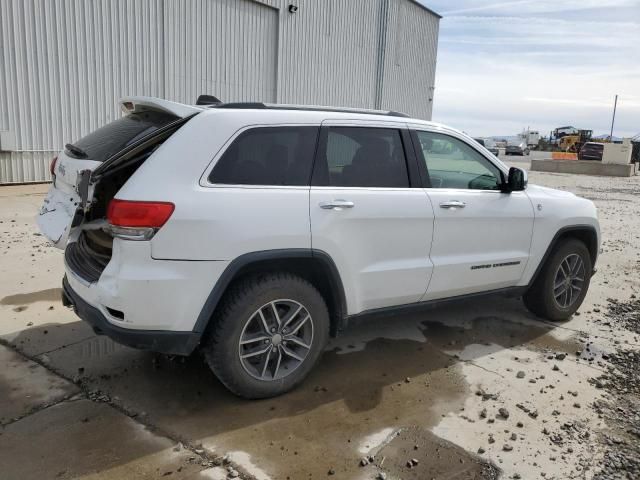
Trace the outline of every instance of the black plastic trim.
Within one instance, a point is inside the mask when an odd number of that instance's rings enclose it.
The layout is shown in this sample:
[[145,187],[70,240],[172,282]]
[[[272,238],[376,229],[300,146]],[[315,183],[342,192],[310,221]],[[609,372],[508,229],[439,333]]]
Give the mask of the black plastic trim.
[[[591,233],[595,236],[597,243],[597,231],[592,225],[584,224],[576,225],[563,227],[558,230],[552,239],[534,273],[529,283],[529,286],[533,285],[547,260],[555,248],[560,239],[560,237],[568,232],[577,231],[587,231]],[[592,276],[596,271],[595,267],[598,255],[598,246],[596,242],[595,256],[592,260],[592,269],[593,267]]]
[[118,343],[135,348],[161,353],[186,356],[191,354],[199,343],[201,335],[193,332],[179,332],[160,330],[144,330],[123,328],[110,323],[100,311],[83,300],[71,287],[65,275],[62,284],[62,301],[63,305],[72,307],[78,316],[92,326],[95,333],[99,335],[106,335]]
[[280,249],[252,252],[239,256],[229,264],[217,281],[209,295],[194,325],[193,332],[201,335],[205,330],[220,300],[228,287],[240,270],[254,263],[269,260],[304,258],[314,258],[323,262],[328,269],[331,275],[330,281],[334,290],[337,294],[339,305],[338,319],[340,323],[345,317],[347,310],[344,288],[336,265],[328,254],[319,250],[300,248],[302,249]]
[[462,295],[427,301],[373,309],[368,310],[352,315],[348,316],[347,321],[364,318],[393,315],[396,314],[403,314],[422,311],[437,307],[445,304],[472,299],[490,296],[502,296],[513,297],[522,295],[527,290],[528,286],[511,287]]
[[430,178],[422,149],[416,130],[410,128],[409,132],[417,162],[418,170],[422,183],[423,188],[431,188]]
[[90,284],[98,281],[102,273],[111,259],[110,255],[101,254],[90,247],[87,241],[85,234],[81,234],[76,242],[69,243],[66,248],[64,254],[65,261],[68,267],[79,277]]
[[403,129],[400,131],[404,148],[406,164],[407,165],[410,184],[410,188],[422,188],[423,184],[420,172],[416,151],[410,133],[408,129]]

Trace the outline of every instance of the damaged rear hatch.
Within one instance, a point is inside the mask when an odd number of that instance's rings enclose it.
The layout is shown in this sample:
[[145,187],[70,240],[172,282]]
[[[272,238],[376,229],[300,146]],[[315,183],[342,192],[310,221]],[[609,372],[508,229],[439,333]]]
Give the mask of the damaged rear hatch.
[[96,184],[110,172],[119,168],[134,157],[137,151],[160,136],[168,137],[190,117],[203,110],[200,108],[148,97],[133,97],[124,99],[120,102],[126,115],[98,129],[74,143],[66,145],[64,151],[50,162],[53,182],[45,199],[37,218],[37,223],[41,231],[56,247],[64,249],[73,229],[83,223],[86,212],[90,209]]

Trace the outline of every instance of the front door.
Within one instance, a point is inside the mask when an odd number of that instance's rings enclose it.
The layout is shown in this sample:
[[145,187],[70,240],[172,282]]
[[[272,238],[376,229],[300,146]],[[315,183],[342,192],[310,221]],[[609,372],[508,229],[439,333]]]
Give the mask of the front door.
[[433,276],[423,301],[515,286],[521,278],[529,256],[534,217],[532,204],[524,191],[508,193],[502,193],[499,188],[502,181],[500,169],[479,151],[463,140],[443,133],[416,130],[414,137],[418,153],[425,168],[429,188],[425,188],[433,205],[435,218],[433,242],[430,257],[433,264]]
[[325,124],[322,128],[310,195],[310,212],[312,236],[312,248],[323,251],[332,257],[339,271],[346,294],[348,314],[353,314],[372,309],[416,302],[424,295],[432,270],[429,254],[433,224],[433,210],[425,190],[410,183],[405,151],[413,152],[408,135],[403,136],[401,127],[392,125],[366,126],[333,126]]

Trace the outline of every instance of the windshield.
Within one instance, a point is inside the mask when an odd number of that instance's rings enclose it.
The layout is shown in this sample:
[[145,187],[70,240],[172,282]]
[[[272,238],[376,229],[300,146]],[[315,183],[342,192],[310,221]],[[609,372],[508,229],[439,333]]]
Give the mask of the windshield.
[[179,119],[180,118],[172,114],[158,111],[144,111],[132,113],[108,124],[94,131],[66,148],[66,155],[75,158],[86,158],[97,161],[103,162],[115,154],[142,138]]

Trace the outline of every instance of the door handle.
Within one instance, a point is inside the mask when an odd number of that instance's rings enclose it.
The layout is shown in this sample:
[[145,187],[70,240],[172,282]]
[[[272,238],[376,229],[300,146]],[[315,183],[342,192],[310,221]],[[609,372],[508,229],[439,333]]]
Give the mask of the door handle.
[[466,203],[461,201],[456,200],[452,200],[450,201],[442,202],[439,204],[441,208],[449,209],[454,208],[464,208],[466,205]]
[[324,202],[319,203],[320,208],[325,209],[334,209],[339,210],[349,208],[354,208],[354,202],[341,199],[335,199],[335,200]]

